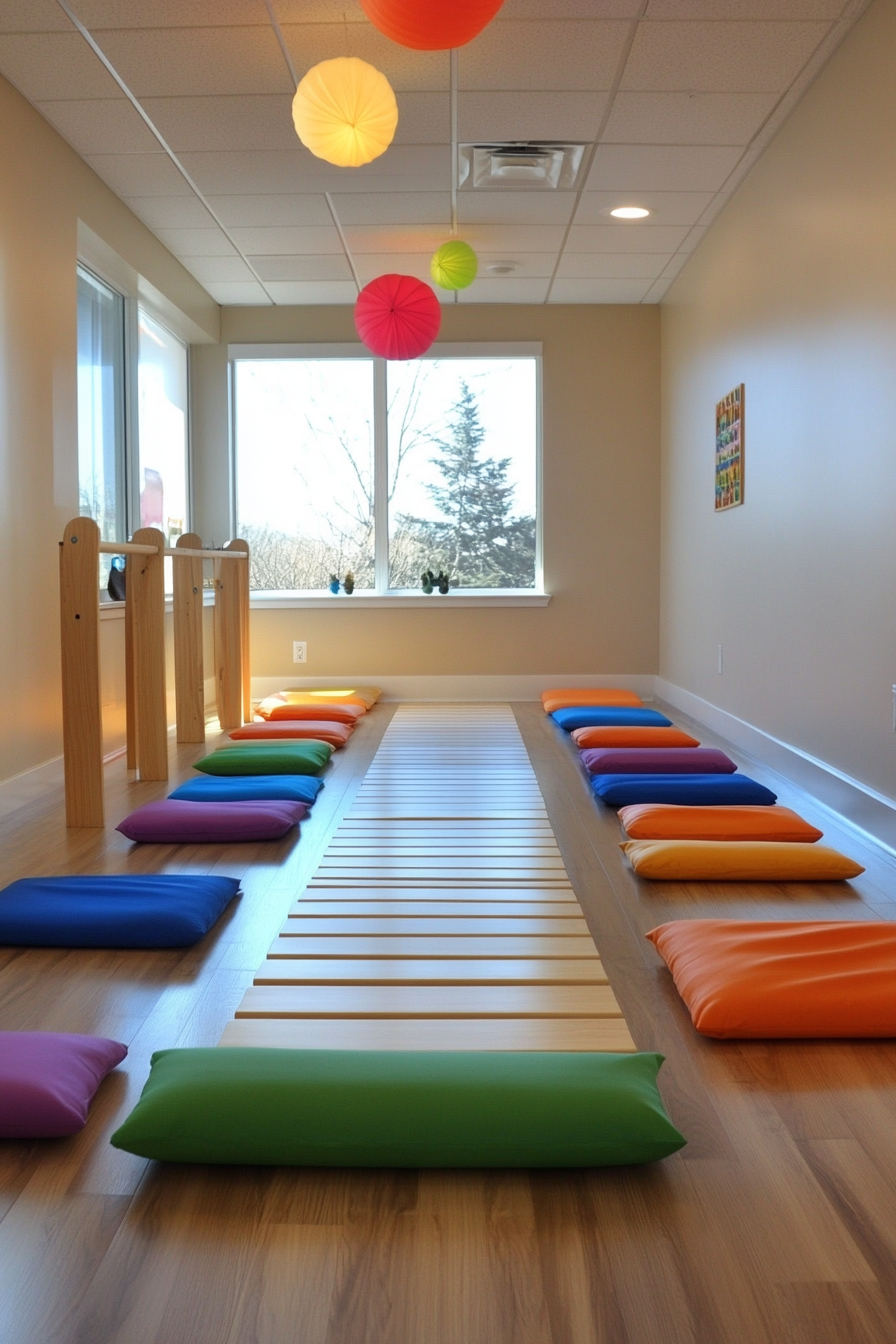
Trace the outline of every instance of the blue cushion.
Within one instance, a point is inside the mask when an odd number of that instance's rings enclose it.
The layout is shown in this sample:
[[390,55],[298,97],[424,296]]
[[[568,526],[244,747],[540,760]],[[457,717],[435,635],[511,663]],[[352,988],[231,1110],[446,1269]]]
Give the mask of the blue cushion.
[[27,946],[153,948],[190,946],[200,940],[216,921],[240,888],[240,879],[207,875],[153,875],[44,877],[17,880],[0,892],[0,944]]
[[729,805],[774,805],[777,797],[773,792],[745,775],[735,772],[731,774],[653,775],[615,774],[593,775],[590,780],[593,791],[604,802],[613,806],[647,803],[680,804],[692,806]]
[[323,780],[310,776],[274,775],[256,775],[252,776],[205,776],[187,781],[172,792],[169,797],[177,800],[196,802],[232,802],[275,799],[305,802],[311,806],[324,785]]
[[568,732],[579,728],[597,726],[671,726],[671,721],[658,711],[641,707],[609,706],[584,706],[555,710],[551,716],[558,726]]

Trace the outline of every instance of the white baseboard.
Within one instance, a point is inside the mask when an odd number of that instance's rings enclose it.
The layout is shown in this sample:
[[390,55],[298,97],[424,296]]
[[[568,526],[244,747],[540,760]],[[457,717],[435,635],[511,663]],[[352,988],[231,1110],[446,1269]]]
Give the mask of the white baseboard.
[[64,774],[63,757],[59,756],[0,782],[0,818],[4,817],[64,784]]
[[593,687],[617,686],[632,690],[646,699],[653,698],[655,677],[651,674],[606,674],[556,673],[540,675],[376,676],[369,674],[353,677],[252,677],[253,699],[261,699],[286,687],[325,686],[329,688],[350,687],[354,685],[375,685],[382,688],[384,701],[482,702],[537,701],[545,689],[564,686]]
[[810,793],[824,806],[890,852],[896,854],[896,801],[823,761],[661,677],[655,678],[656,698],[687,715],[699,725],[705,726]]

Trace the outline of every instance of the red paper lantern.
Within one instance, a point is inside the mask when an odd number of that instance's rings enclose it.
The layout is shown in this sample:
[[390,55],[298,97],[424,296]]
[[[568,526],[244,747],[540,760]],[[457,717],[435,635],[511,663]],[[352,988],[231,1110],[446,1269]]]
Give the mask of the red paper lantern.
[[438,334],[441,323],[441,306],[432,288],[416,278],[397,274],[387,274],[377,278],[363,288],[356,301],[354,317],[356,329],[362,341],[375,356],[393,360],[407,360],[417,358],[428,350]]
[[463,46],[477,36],[494,17],[502,6],[503,0],[385,0],[384,0],[361,0],[362,7],[370,20],[383,34],[402,46],[420,50],[444,50]]

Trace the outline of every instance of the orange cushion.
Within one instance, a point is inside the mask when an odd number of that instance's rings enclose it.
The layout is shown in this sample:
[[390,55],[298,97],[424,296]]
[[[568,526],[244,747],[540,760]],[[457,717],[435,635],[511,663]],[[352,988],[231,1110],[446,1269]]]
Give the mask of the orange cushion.
[[859,921],[849,922],[760,922],[732,920],[698,919],[666,923],[646,934],[666,962],[698,1032],[716,1038],[896,1037],[896,922]]
[[579,749],[607,747],[698,747],[700,742],[679,728],[644,725],[617,726],[604,725],[575,729],[571,734]]
[[826,845],[732,840],[727,841],[671,839],[667,840],[634,840],[623,842],[621,846],[638,875],[645,878],[669,881],[810,882],[845,880],[862,874],[864,867]]
[[322,740],[337,748],[344,746],[353,732],[353,725],[330,721],[312,721],[273,721],[248,724],[229,733],[229,737],[235,741],[250,740],[266,740],[311,739]]
[[380,688],[374,687],[339,688],[316,688],[294,687],[285,689],[279,693],[283,698],[291,702],[303,703],[324,700],[329,702],[352,703],[362,704],[366,709],[372,708],[382,694]]
[[622,825],[631,839],[686,839],[727,841],[742,840],[757,840],[812,843],[822,838],[823,833],[784,806],[694,806],[655,804],[642,804],[622,807],[618,815]]
[[366,711],[360,706],[349,704],[326,704],[319,702],[311,705],[301,704],[291,704],[270,698],[258,706],[256,712],[269,721],[326,721],[344,723],[354,725]]
[[642,705],[642,699],[634,692],[619,688],[562,688],[543,691],[541,698],[546,713],[549,714],[558,709],[571,707],[609,705],[637,707]]

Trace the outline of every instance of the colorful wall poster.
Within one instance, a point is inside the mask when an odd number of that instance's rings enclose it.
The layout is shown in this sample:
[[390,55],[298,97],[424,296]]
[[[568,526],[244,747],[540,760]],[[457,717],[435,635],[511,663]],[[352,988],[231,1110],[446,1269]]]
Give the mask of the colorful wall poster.
[[721,511],[743,503],[744,467],[744,387],[742,383],[716,404],[715,471],[715,511]]

